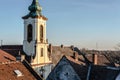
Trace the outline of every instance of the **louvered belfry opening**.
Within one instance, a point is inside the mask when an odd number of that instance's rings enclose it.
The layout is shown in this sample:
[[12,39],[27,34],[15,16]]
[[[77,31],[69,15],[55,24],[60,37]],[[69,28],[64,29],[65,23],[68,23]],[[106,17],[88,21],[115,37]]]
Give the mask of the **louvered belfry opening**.
[[27,30],[27,41],[30,43],[32,40],[33,35],[32,34],[32,26],[33,25],[29,24]]

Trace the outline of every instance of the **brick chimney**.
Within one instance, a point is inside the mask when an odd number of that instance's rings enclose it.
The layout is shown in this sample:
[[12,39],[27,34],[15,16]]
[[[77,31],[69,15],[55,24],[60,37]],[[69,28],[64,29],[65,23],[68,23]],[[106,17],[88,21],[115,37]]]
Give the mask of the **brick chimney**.
[[76,62],[77,60],[78,62],[78,53],[76,52],[74,52],[73,56]]
[[25,60],[25,55],[21,54],[20,50],[17,56],[16,55],[16,60],[23,62],[21,61]]
[[97,65],[98,63],[98,55],[97,54],[93,54],[93,61],[94,65]]
[[74,45],[71,45],[71,50],[74,51]]
[[25,61],[25,55],[21,55],[21,63],[24,59]]
[[64,48],[64,45],[62,43],[61,48]]

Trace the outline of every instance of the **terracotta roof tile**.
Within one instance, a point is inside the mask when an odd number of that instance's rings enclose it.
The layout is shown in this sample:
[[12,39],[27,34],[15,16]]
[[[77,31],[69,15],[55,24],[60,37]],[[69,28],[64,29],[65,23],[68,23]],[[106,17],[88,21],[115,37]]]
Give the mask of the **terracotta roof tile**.
[[52,48],[52,52],[51,56],[52,58],[52,62],[55,64],[57,64],[59,61],[63,56],[64,55],[69,56],[73,56],[74,51],[69,47],[65,47],[61,48],[61,46],[53,46]]
[[84,59],[82,55],[79,55],[78,60],[77,62],[73,57],[69,56],[66,56],[67,59],[72,62],[80,65],[86,65]]
[[[97,56],[97,65],[101,65],[106,66],[104,65],[109,66],[113,66],[109,60],[107,59],[108,58],[101,54],[96,54]],[[89,61],[94,62],[93,59],[93,54],[86,54],[86,56]]]
[[16,58],[12,56],[6,52],[2,50],[0,50],[0,63],[7,62],[16,61]]
[[[16,63],[4,64],[0,64],[0,80],[36,80],[36,79],[28,70],[23,64],[19,62],[14,62]],[[22,76],[18,77],[17,76],[14,71],[15,70],[19,70],[22,74]]]
[[2,45],[2,48],[0,48],[11,55],[15,56],[14,57],[18,56],[19,52],[22,54],[24,54],[23,47],[23,45]]

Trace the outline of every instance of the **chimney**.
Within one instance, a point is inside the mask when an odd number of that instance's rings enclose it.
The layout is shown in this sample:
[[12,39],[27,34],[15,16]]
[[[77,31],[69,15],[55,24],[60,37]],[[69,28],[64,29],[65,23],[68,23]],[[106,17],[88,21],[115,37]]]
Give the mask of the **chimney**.
[[17,57],[16,55],[16,60],[20,61],[21,59],[21,54],[19,50]]
[[24,59],[25,61],[25,55],[21,55],[21,63]]
[[71,50],[74,51],[74,45],[71,45]]
[[64,45],[62,43],[61,48],[64,48]]
[[98,61],[98,55],[97,54],[93,54],[93,61],[94,65],[97,65]]
[[16,60],[23,62],[21,61],[25,60],[25,55],[22,55],[20,51],[19,52],[17,56],[16,55]]
[[77,60],[78,62],[78,53],[76,52],[75,51],[73,55],[76,62]]
[[49,44],[49,50],[51,54],[52,52],[52,44]]

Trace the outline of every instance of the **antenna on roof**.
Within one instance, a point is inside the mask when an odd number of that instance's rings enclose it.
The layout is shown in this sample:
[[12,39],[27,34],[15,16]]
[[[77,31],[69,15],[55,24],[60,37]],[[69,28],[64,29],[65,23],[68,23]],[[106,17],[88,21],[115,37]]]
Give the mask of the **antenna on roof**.
[[1,40],[1,47],[2,49],[3,40]]
[[96,48],[98,51],[98,43],[96,41]]

